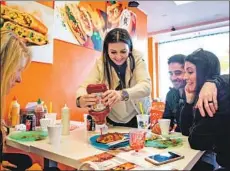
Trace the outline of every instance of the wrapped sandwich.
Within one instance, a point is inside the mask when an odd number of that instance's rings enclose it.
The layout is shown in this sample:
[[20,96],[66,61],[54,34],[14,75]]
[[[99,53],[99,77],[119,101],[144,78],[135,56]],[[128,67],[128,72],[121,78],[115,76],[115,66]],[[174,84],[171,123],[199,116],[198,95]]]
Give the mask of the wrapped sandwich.
[[11,8],[5,5],[2,5],[1,8],[1,17],[4,21],[2,25],[2,29],[9,29],[15,32],[15,34],[22,38],[28,43],[38,45],[43,45],[48,43],[47,35],[48,29],[46,26],[37,19],[31,15],[27,13]]
[[66,19],[67,23],[73,34],[76,38],[78,42],[82,45],[87,41],[87,36],[85,32],[84,32],[82,27],[78,19],[78,15],[76,9],[77,11],[77,6],[73,4],[67,4],[66,3],[64,12],[65,16],[65,21]]

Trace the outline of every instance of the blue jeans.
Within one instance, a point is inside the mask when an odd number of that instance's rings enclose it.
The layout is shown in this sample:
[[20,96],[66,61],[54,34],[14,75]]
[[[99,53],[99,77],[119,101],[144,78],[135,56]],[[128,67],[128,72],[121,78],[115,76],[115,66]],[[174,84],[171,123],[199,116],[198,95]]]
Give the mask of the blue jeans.
[[211,151],[206,151],[203,155],[201,159],[201,160],[214,166],[214,170],[215,169],[219,168],[219,166],[217,162],[216,161],[216,153],[215,153]]

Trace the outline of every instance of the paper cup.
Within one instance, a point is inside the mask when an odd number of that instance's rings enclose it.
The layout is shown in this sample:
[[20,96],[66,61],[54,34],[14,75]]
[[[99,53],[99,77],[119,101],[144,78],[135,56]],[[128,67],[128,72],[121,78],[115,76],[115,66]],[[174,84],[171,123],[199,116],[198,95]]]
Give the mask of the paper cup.
[[40,120],[40,124],[41,128],[43,131],[47,131],[48,124],[49,125],[50,125],[52,120],[49,118],[43,118],[41,119]]
[[56,121],[57,113],[46,113],[45,116],[45,118],[47,118],[51,119],[51,123],[49,124],[54,125],[56,124]]
[[139,114],[141,115],[136,115],[137,119],[137,122],[138,128],[145,129],[147,129],[147,127],[149,124],[149,115],[143,114]]
[[52,145],[59,145],[61,140],[62,125],[48,125],[47,130],[48,128],[48,133],[49,143]]
[[159,119],[158,122],[160,126],[161,131],[161,135],[168,135],[169,133],[170,123],[170,119]]

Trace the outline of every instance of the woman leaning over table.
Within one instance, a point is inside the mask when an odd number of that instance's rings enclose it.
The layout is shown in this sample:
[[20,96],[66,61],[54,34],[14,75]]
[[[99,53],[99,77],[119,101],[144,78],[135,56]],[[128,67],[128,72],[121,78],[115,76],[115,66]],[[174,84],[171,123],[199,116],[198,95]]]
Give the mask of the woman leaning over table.
[[[21,40],[12,32],[8,30],[1,30],[1,85],[1,112],[4,111],[5,100],[5,96],[9,93],[10,89],[16,85],[16,83],[21,83],[21,73],[31,61],[31,54],[29,50]],[[28,169],[32,166],[32,162],[31,158],[27,155],[18,153],[5,153],[4,150],[6,147],[4,143],[5,141],[5,132],[3,128],[3,124],[1,122],[0,139],[0,170],[16,170],[20,171]],[[45,166],[44,170],[49,170],[54,171],[59,169],[55,167],[47,168]],[[2,112],[1,115],[2,118]]]
[[[5,101],[5,97],[9,92],[11,88],[15,86],[16,83],[20,83],[21,81],[21,73],[30,61],[31,59],[31,55],[27,48],[24,44],[15,34],[10,31],[4,30],[1,29],[1,112],[5,111],[4,110]],[[6,153],[4,152],[5,146],[4,144],[5,132],[3,129],[3,125],[1,122],[0,141],[0,153],[1,169],[6,170],[4,169],[15,170],[23,170],[27,169],[32,165],[32,161],[30,157],[24,154],[14,153]],[[3,117],[3,113],[1,113],[1,117]]]
[[[186,103],[182,111],[181,116],[181,130],[183,135],[189,135],[189,142],[191,147],[195,149],[202,150],[209,150],[213,151],[217,153],[217,161],[219,165],[223,167],[222,169],[230,170],[230,114],[229,110],[230,102],[230,96],[229,75],[220,76],[220,63],[217,57],[212,53],[203,49],[199,49],[186,57],[185,62],[185,72],[186,72],[184,77],[186,81],[185,94],[186,92]],[[206,115],[206,117],[202,117],[199,110],[193,107],[197,104],[198,96],[199,92],[205,81],[210,79],[215,76],[219,76],[218,81],[217,88],[217,92],[218,109],[213,117]],[[213,101],[209,101],[210,105],[214,106]],[[193,122],[189,121],[193,120]]]
[[91,95],[87,94],[86,90],[87,84],[94,84],[105,83],[109,89],[103,94],[103,102],[111,107],[111,111],[107,118],[107,122],[112,125],[117,126],[137,127],[136,115],[140,113],[138,105],[141,101],[145,110],[148,110],[151,105],[150,98],[151,86],[151,82],[147,67],[142,54],[137,51],[133,49],[133,45],[132,40],[128,32],[124,29],[116,28],[108,32],[104,40],[103,50],[101,58],[97,59],[96,63],[94,67],[86,80],[80,87],[77,91],[77,107],[88,108],[96,103],[96,96],[92,94]]

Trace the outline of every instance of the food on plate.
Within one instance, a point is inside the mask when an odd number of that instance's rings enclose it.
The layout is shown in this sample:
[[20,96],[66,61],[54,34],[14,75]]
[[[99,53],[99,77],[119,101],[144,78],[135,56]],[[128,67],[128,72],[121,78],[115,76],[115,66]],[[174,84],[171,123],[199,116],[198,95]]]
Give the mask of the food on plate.
[[79,21],[78,20],[77,14],[76,13],[77,5],[75,4],[66,4],[65,7],[65,11],[66,17],[64,17],[67,22],[67,23],[69,26],[69,27],[79,43],[82,45],[87,41],[87,36],[83,30],[83,29]]
[[16,132],[9,135],[9,137],[15,140],[22,141],[37,141],[45,139],[48,135],[48,133],[47,132],[39,131],[30,131],[26,132],[22,131],[23,132]]
[[146,135],[146,140],[151,140],[149,141],[154,140],[155,140],[159,138],[159,135],[151,133],[150,133]]
[[5,5],[1,5],[1,16],[3,19],[11,21],[24,27],[26,27],[32,29],[45,35],[47,34],[48,30],[48,28],[42,23],[34,17],[31,15],[27,13],[18,11],[18,10],[11,8]]
[[120,165],[114,167],[108,170],[130,170],[135,168],[136,166],[136,164],[129,162],[125,162],[127,163],[124,163]]
[[116,2],[115,4],[111,4],[107,6],[107,9],[108,21],[114,25],[119,23],[121,13],[122,13],[123,8],[121,3]]
[[43,45],[48,43],[47,37],[42,34],[27,28],[25,28],[21,26],[8,21],[9,22],[5,22],[3,26],[2,27],[2,28],[7,29],[14,31],[14,33],[20,37],[21,38],[25,39],[27,42],[38,45]]
[[38,45],[44,45],[48,43],[47,35],[48,29],[46,26],[30,14],[11,8],[5,5],[1,5],[1,28],[6,29],[12,30],[13,32],[21,38],[27,43]]
[[99,136],[96,141],[100,143],[106,144],[112,142],[124,139],[124,134],[115,132],[116,133],[109,133],[102,135]]
[[21,140],[25,140],[31,138],[29,139],[34,139],[35,141],[42,140],[45,138],[44,136],[40,135],[35,135],[27,136],[25,135],[21,137]]
[[162,149],[173,147],[175,147],[179,146],[183,144],[183,140],[180,138],[171,138],[167,139],[161,139],[151,140],[147,140],[145,146],[148,147],[152,147]]
[[81,25],[83,30],[88,36],[92,36],[93,32],[93,27],[92,22],[91,15],[86,8],[78,6],[75,6],[75,11],[73,12],[76,12],[77,18]]

